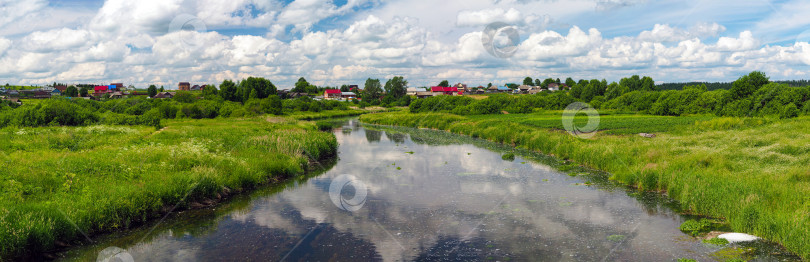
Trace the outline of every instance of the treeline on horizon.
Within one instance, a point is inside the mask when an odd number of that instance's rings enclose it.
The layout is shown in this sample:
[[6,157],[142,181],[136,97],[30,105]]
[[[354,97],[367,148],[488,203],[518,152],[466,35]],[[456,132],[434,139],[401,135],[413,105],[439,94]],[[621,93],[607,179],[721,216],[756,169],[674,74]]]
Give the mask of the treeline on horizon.
[[477,100],[469,97],[449,96],[440,96],[416,100],[409,105],[409,112],[416,113],[439,111],[462,115],[513,113],[528,113],[536,109],[560,110],[577,101],[588,103],[596,109],[608,109],[657,115],[677,116],[695,114],[713,114],[719,116],[745,117],[750,116],[773,116],[781,118],[790,118],[810,114],[810,86],[799,87],[771,81],[763,72],[755,71],[734,81],[729,89],[709,90],[705,84],[683,86],[681,90],[661,90],[653,84],[651,78],[635,76],[608,84],[606,80],[581,80],[567,91],[551,92],[547,91],[532,95],[515,96],[509,95],[492,95],[485,99]]
[[[709,91],[721,89],[731,89],[733,82],[673,82],[671,83],[664,83],[656,85],[659,90],[682,90],[686,86],[705,85]],[[776,81],[771,81],[779,84],[785,84],[792,87],[797,87],[810,86],[810,80],[780,80]]]

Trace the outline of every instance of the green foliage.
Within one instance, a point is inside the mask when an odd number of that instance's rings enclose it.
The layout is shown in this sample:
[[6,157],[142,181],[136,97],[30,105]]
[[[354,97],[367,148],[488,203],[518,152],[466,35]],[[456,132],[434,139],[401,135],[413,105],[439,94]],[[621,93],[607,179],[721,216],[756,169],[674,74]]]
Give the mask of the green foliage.
[[158,92],[157,87],[155,85],[151,85],[147,88],[147,92],[149,97],[154,97]]
[[224,100],[237,102],[241,101],[241,99],[237,94],[237,88],[235,84],[230,80],[226,79],[220,84],[219,96],[223,98]]
[[72,86],[68,86],[62,95],[68,97],[76,97],[79,95],[79,91],[75,86],[71,85]]
[[613,242],[620,242],[626,239],[626,236],[624,235],[611,235],[607,237],[607,240]]
[[192,93],[187,91],[178,91],[174,96],[172,99],[175,101],[182,103],[193,103],[197,100],[196,96]]
[[523,81],[523,85],[528,85],[530,86],[534,84],[534,80],[530,77],[526,77]]
[[361,95],[363,100],[366,101],[375,100],[379,100],[382,95],[382,87],[379,79],[374,79],[368,78],[365,82],[364,89]]
[[679,228],[681,231],[692,236],[697,236],[702,234],[707,233],[712,229],[712,225],[711,221],[707,219],[703,219],[697,220],[690,219],[681,224]]
[[713,245],[723,246],[729,244],[729,241],[725,239],[716,237],[714,238],[708,239],[701,241],[704,243],[710,244]]
[[310,85],[304,77],[300,77],[296,83],[295,82],[294,88],[291,89],[291,92],[306,93],[307,91],[307,87],[311,86]]
[[732,83],[731,91],[732,98],[736,100],[743,99],[753,94],[761,87],[768,83],[769,83],[769,78],[762,72],[758,71],[754,71],[746,75],[741,77],[737,80]]
[[448,80],[443,80],[436,86],[443,87],[449,87],[450,85]]
[[502,160],[509,161],[514,161],[515,157],[514,153],[507,153],[501,156]]
[[246,101],[252,98],[264,99],[271,95],[275,95],[277,92],[275,85],[270,81],[264,78],[258,77],[249,77],[239,82],[239,89],[242,96],[242,101]]
[[408,83],[402,76],[396,76],[387,81],[385,85],[385,90],[387,95],[395,99],[398,99],[406,95],[406,91]]

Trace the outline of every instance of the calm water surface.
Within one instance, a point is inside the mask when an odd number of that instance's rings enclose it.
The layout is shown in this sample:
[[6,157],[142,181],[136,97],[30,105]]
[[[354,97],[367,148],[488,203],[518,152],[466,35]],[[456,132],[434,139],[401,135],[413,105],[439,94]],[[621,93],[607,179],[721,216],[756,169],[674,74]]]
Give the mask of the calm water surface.
[[655,194],[640,194],[612,185],[595,175],[570,176],[551,167],[561,164],[544,156],[518,156],[512,161],[502,160],[502,154],[512,149],[486,142],[436,131],[362,126],[355,120],[350,120],[334,131],[340,144],[338,161],[319,164],[324,171],[283,185],[265,188],[248,195],[236,197],[214,208],[176,213],[161,222],[155,222],[136,229],[99,237],[90,244],[69,250],[59,255],[65,260],[94,261],[103,250],[119,252],[119,258],[131,258],[135,261],[277,261],[452,260],[507,261],[673,261],[679,258],[690,258],[702,261],[720,261],[744,253],[744,258],[768,261],[798,259],[789,255],[780,254],[777,246],[764,243],[743,247],[721,247],[704,244],[681,233],[677,227],[686,219],[676,213],[677,204]]

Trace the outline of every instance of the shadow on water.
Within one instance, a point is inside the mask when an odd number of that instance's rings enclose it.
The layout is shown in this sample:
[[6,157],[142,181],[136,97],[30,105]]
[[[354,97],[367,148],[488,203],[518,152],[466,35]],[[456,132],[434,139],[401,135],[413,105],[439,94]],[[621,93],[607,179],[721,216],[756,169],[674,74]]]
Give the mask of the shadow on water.
[[[607,180],[608,174],[586,169],[560,159],[487,141],[441,131],[359,124],[355,119],[318,121],[321,130],[333,130],[340,144],[337,162],[323,163],[323,170],[230,199],[213,208],[180,212],[162,222],[97,238],[93,244],[71,249],[61,255],[68,261],[95,260],[101,251],[110,246],[121,247],[137,261],[189,260],[304,261],[454,260],[473,261],[505,260],[562,261],[673,261],[679,258],[722,261],[733,258],[792,261],[799,259],[784,252],[779,246],[764,242],[742,245],[712,246],[679,232],[678,226],[688,218],[680,214],[680,204],[659,193],[639,192]],[[502,154],[515,153],[515,160],[502,160]],[[356,209],[346,209],[345,203],[358,204]]]

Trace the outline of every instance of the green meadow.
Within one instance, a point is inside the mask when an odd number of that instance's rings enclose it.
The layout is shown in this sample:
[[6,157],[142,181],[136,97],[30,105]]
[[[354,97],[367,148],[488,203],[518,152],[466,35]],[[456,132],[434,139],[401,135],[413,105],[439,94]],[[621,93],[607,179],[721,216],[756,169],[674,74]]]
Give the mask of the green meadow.
[[176,210],[209,206],[230,195],[273,182],[302,175],[311,169],[313,162],[336,156],[337,143],[333,134],[319,131],[314,123],[298,121],[290,117],[252,117],[254,118],[168,119],[162,121],[163,128],[158,130],[150,126],[112,126],[108,125],[37,127],[5,127],[0,130],[0,212],[0,260],[32,256],[59,246],[79,244],[88,235],[133,227]]
[[[684,209],[692,213],[726,220],[733,230],[753,234],[777,242],[806,259],[810,258],[810,154],[810,120],[807,116],[788,119],[739,117],[719,117],[707,115],[683,116],[658,116],[622,113],[605,110],[601,111],[599,132],[589,139],[582,139],[569,134],[562,128],[561,111],[538,111],[527,114],[498,114],[463,116],[445,113],[421,113],[395,112],[361,115],[360,120],[367,123],[438,129],[494,141],[551,155],[611,173],[610,179],[647,191],[660,191],[679,201]],[[588,120],[585,116],[577,116],[573,122],[583,127]],[[636,134],[641,132],[654,133],[656,137],[647,139]]]

